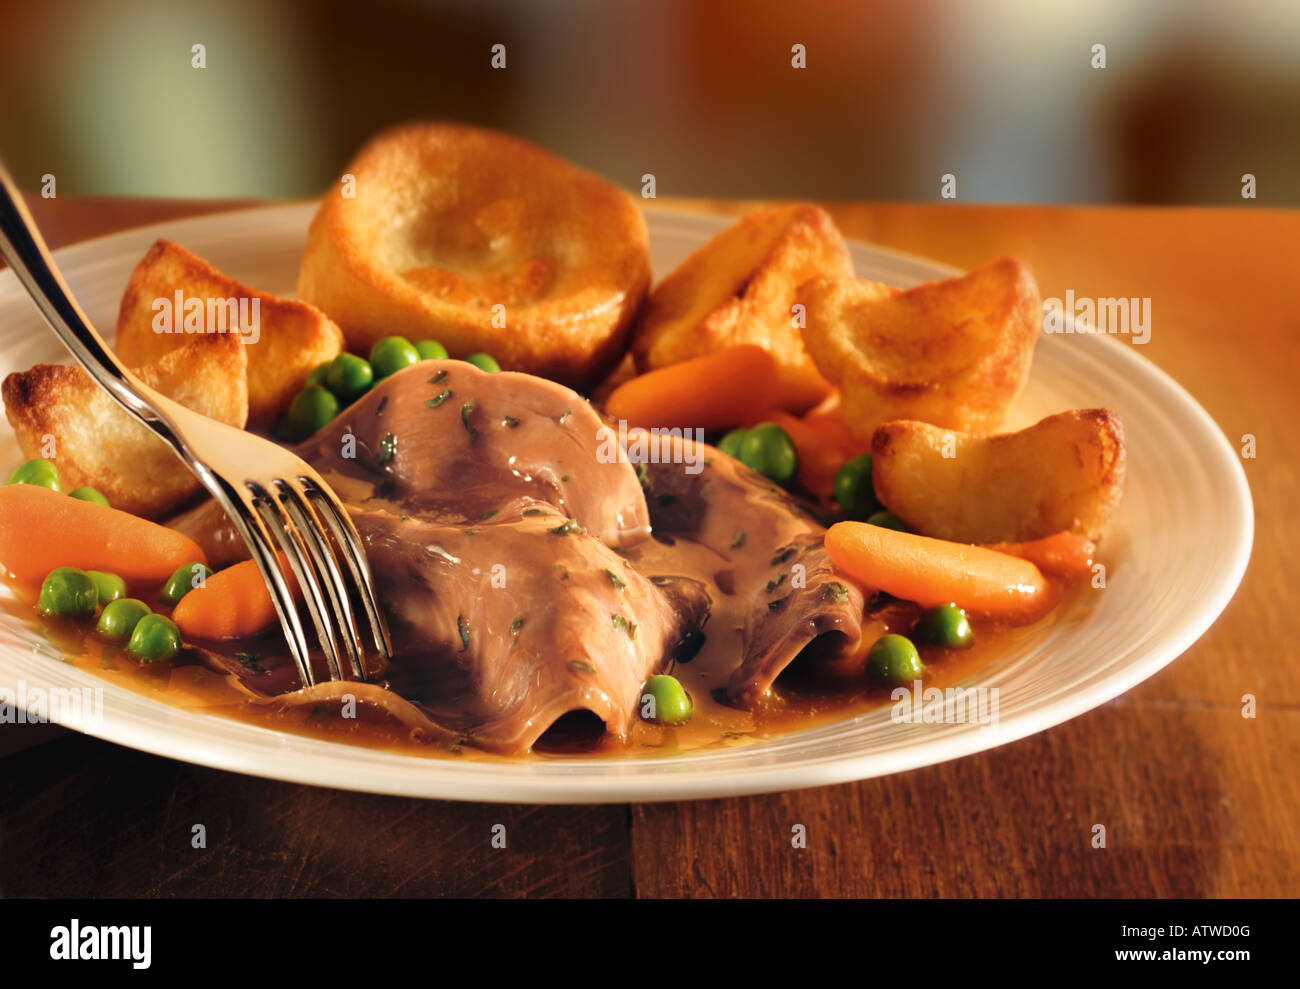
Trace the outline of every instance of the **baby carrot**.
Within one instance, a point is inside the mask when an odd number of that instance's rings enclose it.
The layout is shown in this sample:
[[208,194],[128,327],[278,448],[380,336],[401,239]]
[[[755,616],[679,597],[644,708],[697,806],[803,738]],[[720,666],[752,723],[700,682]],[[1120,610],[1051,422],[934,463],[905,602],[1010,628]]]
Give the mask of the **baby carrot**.
[[90,501],[73,498],[36,485],[18,484],[0,487],[0,571],[9,573],[22,582],[39,582],[54,568],[64,566],[105,571],[117,574],[127,581],[151,582],[165,580],[182,564],[207,561],[204,553],[192,539],[176,531],[122,511]]
[[1047,598],[1047,582],[1036,566],[1027,561],[983,547],[940,540],[858,522],[840,522],[828,529],[824,544],[836,569],[867,587],[878,589],[900,598],[931,607],[950,602],[978,614],[1011,619],[1034,617]]
[[738,426],[753,414],[770,404],[777,381],[777,367],[771,355],[760,346],[740,345],[647,372],[623,383],[610,394],[606,407],[611,416],[628,421],[629,426],[722,429]]
[[[177,603],[171,618],[186,637],[211,640],[244,638],[258,634],[278,621],[270,595],[255,561],[250,559],[230,566],[207,577],[202,586],[194,588]],[[300,596],[297,582],[288,566],[283,553],[278,553],[280,566],[296,596]]]
[[819,408],[808,413],[801,418],[803,422],[816,429],[825,437],[827,442],[836,444],[840,449],[844,460],[852,459],[862,453],[871,452],[870,437],[865,441],[855,439],[838,409],[826,410]]
[[774,391],[770,401],[771,405],[797,415],[803,414],[826,400],[834,390],[833,386],[817,373],[816,369],[809,366],[798,367],[780,366]]
[[1076,577],[1089,572],[1096,552],[1096,545],[1083,534],[1067,530],[1027,542],[990,544],[988,548],[1027,560],[1045,572],[1067,577]]
[[797,477],[801,486],[808,491],[820,495],[828,495],[832,490],[835,476],[846,459],[836,437],[825,433],[805,421],[777,408],[772,408],[750,418],[744,425],[751,426],[761,422],[772,422],[784,429],[794,443],[797,455]]

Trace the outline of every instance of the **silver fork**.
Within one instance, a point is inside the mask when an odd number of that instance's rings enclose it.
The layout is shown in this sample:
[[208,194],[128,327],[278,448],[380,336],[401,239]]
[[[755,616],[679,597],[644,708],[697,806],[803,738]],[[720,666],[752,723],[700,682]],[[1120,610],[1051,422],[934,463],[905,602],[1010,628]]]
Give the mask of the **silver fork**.
[[316,471],[301,459],[272,442],[195,413],[146,386],[114,357],[75,301],[7,171],[0,164],[0,250],[52,329],[75,359],[118,404],[165,442],[225,511],[244,540],[265,581],[304,686],[316,683],[307,636],[275,551],[278,543],[301,590],[332,680],[345,680],[342,661],[345,652],[354,679],[366,679],[365,644],[360,636],[347,583],[332,547],[329,532],[345,559],[375,647],[384,661],[391,658],[391,640],[377,601],[363,544],[344,507]]

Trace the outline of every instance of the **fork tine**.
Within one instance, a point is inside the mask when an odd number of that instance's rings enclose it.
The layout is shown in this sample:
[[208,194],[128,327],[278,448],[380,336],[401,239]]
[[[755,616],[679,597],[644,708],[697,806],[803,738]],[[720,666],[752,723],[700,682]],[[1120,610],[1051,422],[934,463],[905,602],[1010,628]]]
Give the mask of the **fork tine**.
[[376,648],[385,662],[392,659],[392,647],[388,628],[374,595],[374,586],[367,559],[359,535],[346,511],[329,489],[317,483],[313,477],[301,476],[299,480],[305,492],[328,523],[341,550],[347,561],[369,623]]
[[249,492],[233,487],[224,478],[216,477],[218,488],[213,492],[247,545],[267,587],[304,686],[315,684],[315,679],[311,666],[307,641],[296,607],[276,555],[274,543]]
[[326,604],[316,570],[301,534],[275,493],[257,482],[250,481],[246,484],[255,494],[254,500],[265,522],[274,523],[274,529],[289,565],[297,579],[329,667],[331,680],[344,680],[330,612]]
[[324,578],[324,588],[329,598],[333,614],[343,627],[342,637],[356,679],[364,679],[366,675],[362,662],[363,645],[360,639],[347,587],[333,550],[326,541],[324,525],[297,481],[282,478],[277,481],[277,493],[304,540],[316,569]]

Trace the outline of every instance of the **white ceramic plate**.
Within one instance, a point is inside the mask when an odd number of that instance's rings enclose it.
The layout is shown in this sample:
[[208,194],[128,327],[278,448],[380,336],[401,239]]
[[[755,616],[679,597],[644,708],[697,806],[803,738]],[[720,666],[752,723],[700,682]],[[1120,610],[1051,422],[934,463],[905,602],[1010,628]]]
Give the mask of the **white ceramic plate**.
[[[1128,489],[1103,546],[1110,566],[1106,589],[1085,594],[962,684],[1000,688],[997,724],[891,724],[888,707],[840,722],[742,746],[669,756],[607,759],[459,761],[392,754],[285,734],[220,717],[174,708],[116,687],[105,686],[101,719],[64,717],[64,723],[123,745],[221,769],[311,784],[422,797],[501,802],[582,803],[700,798],[808,787],[888,774],[985,750],[1051,727],[1105,702],[1152,675],[1188,648],[1220,614],[1241,581],[1254,535],[1251,499],[1240,461],[1213,421],[1186,392],[1124,341],[1091,335],[1052,335],[1039,342],[1031,382],[1015,413],[1016,424],[1069,408],[1106,406],[1122,414],[1128,445]],[[95,324],[111,332],[123,287],[133,266],[157,236],[173,238],[239,280],[275,293],[292,294],[305,232],[315,207],[305,202],[168,223],[117,234],[58,251],[59,264]],[[27,623],[0,614],[0,686],[96,687],[104,682],[62,661]],[[9,270],[0,275],[0,374],[66,358]],[[661,276],[730,221],[721,218],[653,210],[648,216],[654,268]],[[851,246],[859,275],[902,286],[951,275],[952,269],[864,244]],[[21,459],[8,429],[2,429],[0,467],[6,472]]]

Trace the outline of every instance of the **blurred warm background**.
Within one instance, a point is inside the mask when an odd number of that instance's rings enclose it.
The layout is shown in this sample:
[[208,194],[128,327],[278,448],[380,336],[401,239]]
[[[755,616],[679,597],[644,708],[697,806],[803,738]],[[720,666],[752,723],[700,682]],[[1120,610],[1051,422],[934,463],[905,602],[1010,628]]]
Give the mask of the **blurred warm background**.
[[[872,2],[801,0],[605,2],[598,0],[373,0],[178,2],[171,0],[0,0],[0,152],[23,186],[35,190],[45,172],[57,176],[59,194],[298,197],[322,190],[365,137],[390,123],[413,118],[451,118],[497,127],[531,138],[632,189],[645,171],[656,174],[659,195],[936,200],[942,174],[954,173],[964,202],[1115,202],[1241,204],[1241,174],[1256,174],[1260,205],[1300,205],[1300,3],[1261,0],[1203,3],[1186,0],[1023,0]],[[791,46],[806,45],[807,68],[791,68]],[[506,69],[489,66],[494,44],[506,45]],[[1106,69],[1091,67],[1093,44],[1106,45]],[[191,68],[194,44],[206,46],[206,69]]]

